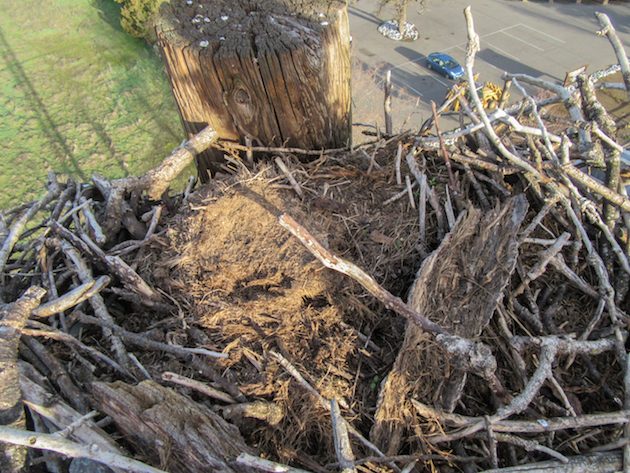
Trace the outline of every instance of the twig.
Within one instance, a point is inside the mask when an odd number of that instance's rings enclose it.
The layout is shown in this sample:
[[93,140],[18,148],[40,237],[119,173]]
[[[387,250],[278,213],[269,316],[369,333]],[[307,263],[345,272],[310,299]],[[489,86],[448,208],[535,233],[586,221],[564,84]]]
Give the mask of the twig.
[[269,153],[292,154],[298,154],[316,156],[339,153],[341,152],[348,151],[348,147],[316,150],[310,150],[301,148],[289,147],[259,147],[243,145],[219,139],[216,144],[228,149],[234,149],[242,151],[246,151],[250,150],[255,153]]
[[496,438],[498,441],[512,444],[520,447],[528,451],[539,451],[559,460],[563,463],[568,463],[568,459],[563,455],[548,447],[541,445],[537,441],[523,439],[512,435],[497,433]]
[[211,357],[224,359],[228,358],[228,354],[216,352],[202,348],[190,348],[177,345],[172,345],[159,342],[147,338],[135,333],[129,332],[112,322],[81,314],[77,314],[77,318],[82,322],[88,324],[97,325],[111,330],[114,334],[127,341],[142,348],[170,353],[180,357],[184,357],[187,359],[190,355],[197,354]]
[[[557,343],[550,342],[544,344],[541,348],[539,366],[531,377],[528,383],[520,394],[513,398],[509,404],[498,409],[496,413],[490,417],[490,422],[493,424],[514,414],[522,412],[527,408],[546,380],[552,374],[552,364],[555,358],[557,351]],[[465,438],[483,429],[486,423],[482,418],[478,423],[472,425],[460,431],[450,434],[446,434],[434,436],[427,439],[431,444],[435,444],[454,441],[458,439]]]
[[107,267],[111,273],[121,280],[128,288],[142,297],[155,301],[161,300],[161,296],[124,261],[118,256],[108,255],[90,239],[88,235],[83,233],[80,238],[90,249],[96,257],[100,258]]
[[[531,420],[498,420],[491,423],[494,432],[513,433],[526,433],[530,434],[602,426],[607,425],[624,424],[630,420],[630,409],[622,411],[598,414],[587,414],[575,417],[542,418]],[[427,405],[413,399],[411,401],[418,414],[427,419],[435,419],[452,427],[465,427],[479,423],[484,417],[470,417],[443,411]]]
[[145,367],[142,364],[138,358],[132,353],[128,353],[129,358],[133,364],[137,369],[143,379],[151,380],[153,378],[152,377]]
[[541,253],[537,259],[536,265],[529,270],[519,286],[512,294],[513,297],[517,297],[524,292],[526,287],[533,281],[540,277],[546,270],[547,266],[568,243],[571,235],[567,232],[564,232],[561,236],[557,238],[553,245],[552,245]]
[[40,306],[31,313],[37,317],[48,317],[64,311],[71,308],[92,297],[99,292],[109,284],[110,280],[109,276],[101,276],[95,280],[89,281],[77,287],[60,297]]
[[405,175],[406,190],[412,210],[416,208],[415,204],[415,200],[413,195],[411,182],[409,176],[410,175]]
[[391,74],[391,70],[387,70],[386,77],[384,84],[384,104],[385,126],[385,132],[387,136],[392,135],[392,131],[393,127],[392,122],[392,114],[391,93],[392,89]]
[[629,99],[630,97],[630,65],[627,54],[626,54],[622,43],[616,33],[615,29],[610,21],[609,17],[605,14],[597,11],[595,14],[602,28],[596,33],[601,36],[606,35],[612,46],[620,66],[623,79]]
[[87,223],[90,230],[94,237],[95,242],[100,246],[104,245],[106,243],[107,239],[100,225],[95,216],[91,207],[91,202],[83,197],[80,200],[80,204],[86,204],[82,206],[81,211]]
[[73,434],[74,431],[83,424],[99,415],[99,412],[93,410],[75,420],[71,423],[62,429],[54,433],[54,435],[65,438]]
[[467,339],[452,335],[445,329],[414,310],[399,298],[393,295],[377,283],[370,275],[354,264],[336,256],[322,246],[307,230],[286,214],[282,214],[279,218],[279,223],[301,241],[304,246],[325,266],[348,276],[358,282],[371,294],[384,304],[386,308],[392,310],[408,319],[427,332],[436,336],[435,340],[439,343],[453,356],[457,356],[461,364],[461,369],[473,371],[485,378],[495,393],[504,393],[504,388],[496,376],[496,361],[489,347],[481,343],[477,343]]
[[439,119],[436,108],[436,104],[433,100],[431,103],[434,120],[434,124],[438,138],[440,146],[440,150],[446,166],[449,180],[449,185],[453,192],[457,195],[459,188],[458,184],[454,177],[450,161],[449,154],[446,148],[443,138],[442,134],[439,127]]
[[36,202],[25,211],[16,222],[12,224],[9,231],[0,248],[0,278],[4,272],[6,264],[13,249],[23,232],[26,225],[40,210],[54,199],[61,192],[55,178],[52,174],[49,178],[51,182],[47,194],[40,200]]
[[555,206],[559,200],[559,196],[554,196],[546,201],[544,206],[521,233],[520,236],[520,240],[521,242],[529,236],[536,228],[542,221],[545,217]]
[[271,461],[245,453],[242,453],[236,458],[235,463],[241,466],[271,473],[311,473],[306,470],[299,469]]
[[127,377],[131,375],[112,359],[90,346],[86,345],[68,333],[57,330],[31,319],[28,323],[29,327],[35,328],[25,328],[21,329],[21,333],[32,337],[44,337],[63,342],[80,350],[84,351],[95,360],[114,369],[120,374]]
[[[316,398],[321,406],[326,410],[330,412],[331,407],[329,402],[314,388],[307,382],[299,372],[287,359],[277,352],[270,351],[270,355],[303,387]],[[377,447],[368,440],[344,418],[340,416],[340,418],[350,433],[365,446],[381,457],[386,456]],[[392,468],[398,472],[399,468],[395,465],[391,464]]]
[[103,451],[97,444],[85,445],[79,444],[52,434],[37,433],[3,426],[0,426],[0,441],[17,445],[56,452],[72,458],[87,458],[111,467],[120,468],[139,473],[168,473],[163,470],[155,468],[133,459],[108,451]]
[[396,182],[398,186],[402,186],[401,169],[401,162],[403,147],[402,143],[398,143],[397,151],[395,159],[395,170]]
[[26,336],[21,340],[51,372],[51,376],[67,401],[76,409],[83,414],[89,410],[89,404],[83,392],[76,385],[63,365],[45,346],[33,337]]
[[276,156],[274,160],[276,164],[280,169],[288,180],[293,188],[300,198],[304,198],[303,192],[299,184],[295,179],[290,171],[280,157]]
[[[408,195],[408,191],[406,187],[405,188],[405,189],[399,192],[390,198],[385,201],[384,201],[382,205],[385,206],[396,201],[400,199],[406,195]],[[413,182],[411,185],[412,191],[415,186],[416,186],[416,182]]]
[[246,153],[246,157],[247,163],[251,166],[253,166],[254,162],[254,157],[252,149],[252,140],[250,136],[245,136],[244,141],[245,141],[245,145],[247,148],[245,152]]
[[493,468],[498,468],[497,445],[497,436],[493,429],[490,419],[487,415],[484,418],[487,434],[487,438],[489,446],[490,456],[490,462]]
[[320,244],[307,230],[287,214],[282,214],[279,218],[279,223],[301,241],[304,246],[325,266],[348,276],[361,284],[372,295],[385,304],[386,308],[393,310],[413,321],[426,331],[435,334],[449,334],[446,330],[413,310],[399,298],[394,296],[377,283],[371,276],[357,266],[334,255]]
[[[60,245],[62,249],[74,268],[80,280],[85,283],[93,280],[92,271],[76,249],[68,241],[62,241]],[[122,341],[107,328],[103,328],[103,334],[111,343],[118,362],[128,373],[131,377],[130,361]],[[89,301],[97,318],[104,322],[113,324],[113,320],[101,295],[96,293]]]
[[229,395],[198,381],[168,371],[161,374],[164,381],[169,381],[176,384],[187,387],[206,395],[214,399],[217,399],[229,404],[233,404],[237,402]]
[[331,399],[330,404],[335,451],[342,473],[347,473],[356,472],[354,461],[355,459],[349,439],[346,424],[342,419],[338,403],[335,399]]
[[569,281],[573,285],[584,293],[595,299],[600,297],[599,293],[583,279],[572,270],[566,263],[560,253],[550,262],[555,269],[566,277]]
[[452,230],[455,225],[456,220],[451,200],[450,195],[449,188],[447,187],[445,188],[446,194],[446,199],[444,207],[445,207],[445,214],[446,214],[449,231]]

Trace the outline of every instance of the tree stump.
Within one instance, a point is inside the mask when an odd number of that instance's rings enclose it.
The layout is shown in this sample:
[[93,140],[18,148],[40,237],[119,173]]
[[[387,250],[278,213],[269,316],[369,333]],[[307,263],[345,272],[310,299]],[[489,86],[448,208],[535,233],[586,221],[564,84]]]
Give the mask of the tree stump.
[[[186,133],[193,135],[210,124],[222,138],[244,143],[246,137],[259,146],[289,146],[310,149],[348,147],[351,135],[350,40],[346,3],[329,0],[171,0],[162,6],[156,24],[157,36]],[[208,177],[205,170],[221,159],[215,153],[207,152],[198,157],[198,169],[203,180]]]

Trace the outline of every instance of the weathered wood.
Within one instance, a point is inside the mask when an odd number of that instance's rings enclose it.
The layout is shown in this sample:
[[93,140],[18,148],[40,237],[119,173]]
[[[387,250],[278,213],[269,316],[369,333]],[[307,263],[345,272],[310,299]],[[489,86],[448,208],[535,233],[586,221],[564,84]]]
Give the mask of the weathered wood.
[[[46,291],[39,287],[31,286],[19,300],[0,309],[0,320],[2,324],[0,328],[0,425],[6,425],[23,428],[25,424],[17,361],[20,330],[26,323],[31,313],[39,304]],[[14,446],[0,444],[0,471],[7,472],[19,471],[25,463],[26,449]]]
[[[475,340],[489,322],[501,293],[508,282],[514,267],[517,253],[516,233],[526,213],[527,205],[524,198],[513,198],[506,204],[484,214],[473,208],[469,208],[465,217],[459,219],[451,233],[445,238],[439,248],[424,261],[410,291],[408,304],[414,309],[458,336]],[[370,437],[387,454],[395,456],[403,440],[404,429],[410,418],[410,397],[441,405],[445,411],[451,411],[461,394],[468,374],[458,366],[458,360],[449,356],[444,348],[437,344],[416,324],[408,323],[403,344],[391,371],[382,385],[375,417],[376,421]]]
[[[262,146],[285,145],[313,149],[346,147],[350,139],[350,39],[347,11],[344,2],[321,0],[306,3],[295,0],[266,0],[258,2],[206,1],[200,0],[189,6],[184,2],[170,2],[162,7],[156,28],[158,40],[186,132],[192,136],[208,124],[216,130],[220,138],[245,143],[245,137]],[[207,167],[221,155],[207,151],[197,158],[201,178],[207,180]]]
[[139,450],[159,461],[171,473],[189,473],[213,471],[230,473],[236,471],[230,464],[242,453],[254,453],[245,443],[236,427],[228,423],[206,407],[152,381],[144,381],[134,387],[121,382],[111,383],[93,383],[92,390],[97,408],[111,417],[118,427]]
[[582,473],[587,471],[590,473],[616,473],[622,470],[622,455],[617,451],[598,454],[593,454],[581,456],[568,457],[568,463],[563,463],[556,461],[549,461],[496,469],[489,470],[485,470],[481,473],[532,473],[536,472],[541,473]]

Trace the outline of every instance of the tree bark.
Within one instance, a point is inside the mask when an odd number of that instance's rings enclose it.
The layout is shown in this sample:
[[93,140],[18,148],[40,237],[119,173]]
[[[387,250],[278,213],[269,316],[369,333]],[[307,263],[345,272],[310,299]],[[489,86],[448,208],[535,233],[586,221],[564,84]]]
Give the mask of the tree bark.
[[109,383],[94,382],[91,389],[95,399],[95,407],[108,415],[115,421],[118,427],[138,449],[156,459],[168,471],[174,473],[200,473],[210,471],[228,473],[243,471],[233,467],[233,461],[242,453],[254,453],[245,443],[237,428],[204,406],[194,402],[170,389],[163,387],[152,381],[144,381],[135,386],[121,382]]
[[[525,198],[517,197],[509,200],[506,204],[484,214],[477,209],[469,208],[465,217],[459,219],[451,232],[436,250],[424,260],[410,291],[408,304],[415,310],[456,335],[475,340],[490,321],[500,295],[508,282],[515,265],[518,247],[516,235],[527,209]],[[452,411],[463,390],[467,375],[467,371],[423,330],[415,323],[408,323],[403,343],[393,367],[381,387],[371,440],[388,455],[396,455],[402,443],[405,430],[413,422],[410,398],[418,399],[428,404],[438,404],[446,411]]]
[[[291,146],[309,149],[348,147],[351,138],[350,37],[346,3],[317,1],[305,6],[296,0],[267,0],[249,3],[219,0],[211,4],[196,2],[190,6],[182,2],[171,2],[162,6],[156,28],[158,40],[186,132],[191,136],[209,124],[221,138],[245,143],[245,137],[262,146]],[[219,160],[216,152],[205,152],[197,158],[201,179],[208,179],[206,170]]]
[[[38,306],[46,291],[39,287],[32,285],[18,301],[0,308],[0,320],[2,324],[0,328],[0,425],[24,428],[25,422],[17,361],[19,340],[21,335],[20,331],[25,325],[32,311]],[[24,464],[26,456],[26,449],[15,445],[0,444],[0,472],[16,472],[21,470]]]

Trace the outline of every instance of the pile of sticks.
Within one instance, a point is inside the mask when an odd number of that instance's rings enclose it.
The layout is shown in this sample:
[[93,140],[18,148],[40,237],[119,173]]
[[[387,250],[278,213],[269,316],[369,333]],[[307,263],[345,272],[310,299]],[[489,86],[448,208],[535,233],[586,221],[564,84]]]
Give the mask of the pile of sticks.
[[[396,298],[360,267],[333,254],[288,214],[278,220],[326,266],[357,281],[385,307],[408,319],[410,326],[443,350],[459,379],[447,402],[409,397],[400,401],[413,407],[411,424],[424,425],[413,442],[393,422],[387,432],[398,432],[402,440],[371,438],[343,417],[343,409],[335,399],[324,399],[287,360],[276,360],[331,416],[338,464],[310,466],[314,471],[367,471],[376,464],[407,473],[429,461],[438,466],[457,465],[466,472],[490,468],[505,471],[572,471],[586,467],[595,472],[630,470],[630,360],[627,353],[628,317],[630,204],[621,175],[629,152],[617,142],[616,124],[597,99],[595,90],[600,79],[620,69],[630,98],[630,70],[626,56],[606,15],[597,15],[618,56],[620,64],[588,76],[583,74],[567,87],[520,74],[505,74],[505,88],[514,87],[525,97],[514,105],[487,114],[478,98],[473,70],[479,43],[469,7],[465,11],[468,34],[466,69],[469,102],[464,94],[457,97],[470,124],[442,133],[439,128],[440,115],[450,104],[443,104],[415,135],[401,135],[398,151],[386,164],[374,158],[385,140],[358,149],[321,151],[316,154],[362,153],[370,158],[368,171],[389,165],[399,190],[384,205],[408,196],[418,215],[418,245],[428,252],[428,227],[433,224],[445,254],[472,203],[486,212],[515,194],[526,194],[530,212],[515,200],[505,279],[498,287],[488,318],[474,337],[420,309],[424,306]],[[115,433],[144,435],[147,450],[160,448],[148,441],[168,438],[179,457],[169,471],[203,471],[203,466],[226,471],[304,471],[259,458],[232,427],[216,413],[158,384],[131,349],[168,353],[192,364],[213,387],[168,372],[160,381],[181,384],[222,402],[247,404],[248,400],[215,369],[209,360],[227,357],[223,352],[162,342],[121,327],[111,308],[127,305],[168,316],[178,311],[176,302],[139,276],[137,269],[148,244],[158,244],[164,213],[173,213],[189,199],[195,181],[191,180],[183,193],[171,198],[165,191],[196,155],[211,146],[245,154],[251,166],[251,153],[314,154],[300,149],[242,147],[220,142],[212,129],[207,127],[144,176],[111,181],[99,176],[84,185],[50,175],[45,196],[1,214],[0,274],[2,278],[0,324],[0,471],[18,471],[25,466],[28,448],[55,453],[30,456],[29,465],[43,464],[50,471],[67,471],[67,457],[106,464],[114,471],[158,472],[163,470],[131,458]],[[566,371],[579,362],[615,409],[586,414],[560,380],[559,365]],[[140,408],[130,424],[128,403],[150,397],[153,407],[183,405],[198,418],[204,427],[175,432],[156,419],[147,419]],[[560,307],[577,294],[593,302],[595,309],[579,332],[565,331],[565,321],[554,318]],[[474,411],[465,407],[462,390],[468,373],[485,381],[491,401]],[[424,164],[429,156],[438,158],[448,176],[442,192],[432,182]],[[275,164],[301,199],[303,186],[281,158]],[[563,104],[568,117],[559,120],[546,114],[545,107],[553,103]],[[589,449],[580,448],[566,430],[599,444]],[[112,387],[98,380],[140,382],[135,388]],[[596,358],[608,354],[612,372],[603,374]],[[531,96],[526,85],[549,91],[543,100]],[[604,163],[605,178],[587,171],[593,163]],[[515,256],[524,248],[537,248],[525,262]],[[99,335],[82,336],[87,327],[98,327]],[[552,281],[562,290],[543,290]],[[89,396],[78,385],[92,385]],[[402,350],[395,366],[404,366]],[[379,404],[373,422],[379,426]],[[555,461],[536,463],[543,456]]]

